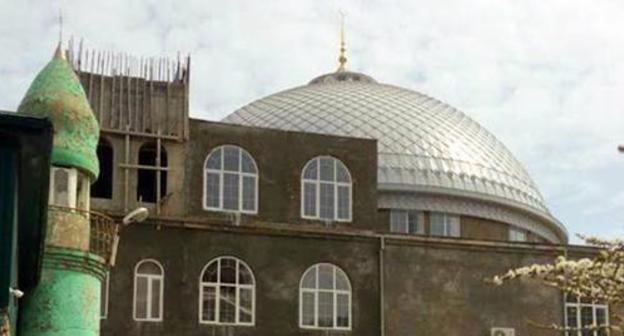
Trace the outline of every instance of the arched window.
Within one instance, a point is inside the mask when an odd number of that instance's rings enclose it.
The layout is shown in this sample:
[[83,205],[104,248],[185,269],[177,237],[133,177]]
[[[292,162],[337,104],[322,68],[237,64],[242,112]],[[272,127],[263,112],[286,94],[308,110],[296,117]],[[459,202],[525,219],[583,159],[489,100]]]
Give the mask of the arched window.
[[311,266],[304,274],[300,283],[300,328],[307,328],[336,329],[351,329],[351,286],[348,278],[344,272],[335,265],[325,263],[321,263]]
[[239,325],[253,325],[255,317],[255,280],[250,268],[242,261],[233,257],[220,257],[211,261],[203,270],[200,278],[199,299],[199,314],[200,323]]
[[142,145],[139,151],[138,161],[139,165],[145,168],[138,168],[137,195],[137,199],[144,202],[156,203],[157,199],[157,193],[158,175],[160,175],[160,198],[163,198],[167,192],[167,170],[161,170],[158,168],[166,168],[168,164],[166,149],[161,145],[160,154],[160,166],[157,165],[158,158],[157,147],[155,143],[151,142]]
[[302,197],[301,212],[303,218],[344,221],[350,221],[352,214],[352,186],[350,173],[342,162],[332,157],[322,156],[310,160],[303,169],[302,178]]
[[135,267],[134,284],[134,292],[133,303],[134,319],[138,321],[162,321],[163,311],[164,272],[162,267],[156,260],[150,259],[140,261]]
[[99,161],[100,173],[97,180],[91,187],[91,197],[110,199],[112,198],[113,178],[113,148],[109,142],[104,138],[101,137],[97,148],[97,156]]
[[225,145],[217,148],[212,151],[205,160],[204,169],[204,209],[208,210],[227,211],[249,213],[257,213],[258,201],[258,170],[255,162],[249,153],[239,147],[231,145]]

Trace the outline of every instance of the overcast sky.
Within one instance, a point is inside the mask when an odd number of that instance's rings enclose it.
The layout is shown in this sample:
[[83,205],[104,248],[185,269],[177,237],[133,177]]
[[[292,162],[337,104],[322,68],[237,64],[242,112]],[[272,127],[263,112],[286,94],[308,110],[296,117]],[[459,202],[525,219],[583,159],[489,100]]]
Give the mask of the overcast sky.
[[461,109],[496,135],[524,164],[540,188],[553,214],[565,224],[571,234],[581,233],[624,238],[624,156],[617,153],[616,146],[624,137],[624,1],[592,0],[438,0],[268,1],[168,1],[158,0],[56,1],[0,0],[0,109],[14,110],[37,71],[49,60],[58,38],[57,19],[59,8],[63,7],[65,36],[82,37],[88,47],[125,52],[137,56],[175,56],[178,51],[192,55],[191,112],[192,117],[219,120],[242,105],[268,94],[305,83],[319,74],[334,70],[337,64],[339,9],[347,13],[347,46],[350,69],[367,73],[380,81],[410,88],[430,95]]

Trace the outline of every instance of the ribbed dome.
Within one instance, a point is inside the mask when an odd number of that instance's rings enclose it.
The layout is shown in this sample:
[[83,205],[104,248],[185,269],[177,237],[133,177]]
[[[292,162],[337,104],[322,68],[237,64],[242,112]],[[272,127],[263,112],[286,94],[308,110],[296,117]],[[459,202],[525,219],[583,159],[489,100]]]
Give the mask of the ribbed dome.
[[81,83],[68,62],[62,56],[60,45],[53,58],[39,73],[33,81],[18,108],[18,113],[25,113],[49,118],[54,128],[53,150],[51,160],[54,165],[75,167],[81,169],[90,175],[94,181],[99,173],[99,164],[96,151],[99,135],[99,126],[90,106]]
[[308,84],[268,96],[246,105],[223,120],[230,123],[287,130],[377,139],[379,155],[378,183],[381,191],[420,191],[478,198],[523,208],[542,217],[557,222],[550,214],[536,186],[521,164],[500,141],[476,122],[460,111],[440,101],[415,91],[379,83],[367,75],[350,72],[342,74],[338,72],[317,77]]

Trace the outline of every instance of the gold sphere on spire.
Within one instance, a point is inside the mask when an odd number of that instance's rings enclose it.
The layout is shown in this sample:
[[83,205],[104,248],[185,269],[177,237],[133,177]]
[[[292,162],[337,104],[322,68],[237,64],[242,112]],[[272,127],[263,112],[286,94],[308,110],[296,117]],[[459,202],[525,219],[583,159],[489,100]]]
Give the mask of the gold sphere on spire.
[[346,71],[346,62],[347,64],[346,50],[345,35],[344,31],[345,23],[345,14],[341,11],[340,10],[341,20],[340,42],[340,54],[338,59],[339,63],[339,66],[337,70],[338,72],[342,71]]

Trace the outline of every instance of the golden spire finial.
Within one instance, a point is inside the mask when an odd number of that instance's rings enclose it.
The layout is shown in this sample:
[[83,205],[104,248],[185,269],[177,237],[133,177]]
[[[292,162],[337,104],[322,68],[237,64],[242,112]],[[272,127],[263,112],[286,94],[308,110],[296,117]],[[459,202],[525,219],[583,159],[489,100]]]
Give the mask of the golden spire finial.
[[345,66],[347,62],[346,53],[345,34],[344,30],[345,26],[345,16],[344,12],[341,11],[339,12],[341,19],[340,44],[340,54],[338,59],[339,63],[339,66],[337,71],[344,71],[346,70]]

